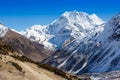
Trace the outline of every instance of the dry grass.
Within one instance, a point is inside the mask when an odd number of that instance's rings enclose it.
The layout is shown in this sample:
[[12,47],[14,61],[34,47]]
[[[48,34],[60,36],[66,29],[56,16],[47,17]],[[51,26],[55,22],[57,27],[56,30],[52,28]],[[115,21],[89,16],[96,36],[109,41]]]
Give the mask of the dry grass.
[[0,80],[27,80],[25,79],[32,80],[46,80],[47,77],[47,80],[66,80],[64,79],[71,80],[80,80],[77,77],[66,73],[65,72],[54,67],[49,66],[51,65],[46,64],[42,64],[38,62],[35,62],[23,55],[21,55],[17,53],[15,53],[13,49],[8,45],[1,40],[0,41],[0,55],[3,55],[1,56],[0,57]]

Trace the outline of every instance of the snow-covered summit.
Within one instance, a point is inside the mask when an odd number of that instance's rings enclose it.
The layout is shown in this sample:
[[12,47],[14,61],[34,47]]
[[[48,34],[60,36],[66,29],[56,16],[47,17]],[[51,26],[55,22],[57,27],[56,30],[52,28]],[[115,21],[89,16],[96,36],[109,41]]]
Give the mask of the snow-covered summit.
[[2,24],[0,24],[0,38],[4,37],[6,34],[8,30],[8,28]]
[[70,12],[66,11],[62,16],[62,17],[66,17],[70,23],[75,23],[73,24],[78,23],[85,29],[91,29],[95,26],[93,25],[99,25],[105,22],[103,21],[98,17],[94,14],[90,15],[84,12],[72,11],[74,12],[68,11]]
[[43,30],[43,27],[40,25],[35,25],[29,28],[24,31],[20,32],[24,35],[26,35],[26,37],[27,37],[34,41],[34,40],[37,41],[35,40],[39,41],[43,41],[45,39],[43,35],[41,35],[45,33],[41,30]]
[[90,15],[84,12],[72,11],[67,11],[61,15],[60,18],[57,19],[50,24],[45,26],[36,25],[28,29],[27,29],[21,33],[24,35],[28,38],[34,41],[38,41],[39,43],[43,43],[45,41],[52,44],[57,47],[60,48],[66,40],[71,39],[71,38],[75,39],[79,38],[79,40],[84,38],[88,36],[90,37],[94,36],[97,32],[101,32],[103,29],[103,27],[101,25],[105,22],[103,21],[98,17],[94,14]]
[[88,15],[88,14],[84,12],[79,12],[75,11],[71,12],[73,11],[65,11],[67,12],[63,13],[61,17],[53,22],[51,25],[52,25],[52,28],[56,29],[51,32],[56,32],[54,33],[61,31],[62,28],[66,27],[67,29],[70,28],[74,29],[74,30],[78,31],[82,30],[82,31],[86,30],[90,30],[94,28],[95,26],[100,25],[104,23],[104,21],[103,21],[94,14],[90,15]]
[[44,45],[44,49],[45,48],[47,49],[45,50],[54,51],[55,47],[56,46],[52,44],[47,41],[51,38],[51,35],[49,34],[47,34],[47,30],[46,26],[36,25],[33,26],[29,28],[24,31],[21,31],[20,33],[28,38],[33,41],[39,42],[39,43]]
[[104,21],[103,21],[94,14],[90,15],[84,12],[72,11],[74,12],[70,11],[67,11],[61,15],[60,18],[59,18],[53,22],[47,27],[50,34],[54,35],[54,38],[50,40],[50,42],[58,46],[59,47],[68,39],[72,37],[74,39],[78,39],[79,37],[79,41],[81,38],[81,40],[86,37],[89,36],[88,38],[91,37],[97,33],[97,32],[101,32],[103,29],[104,28],[100,25],[104,24]]

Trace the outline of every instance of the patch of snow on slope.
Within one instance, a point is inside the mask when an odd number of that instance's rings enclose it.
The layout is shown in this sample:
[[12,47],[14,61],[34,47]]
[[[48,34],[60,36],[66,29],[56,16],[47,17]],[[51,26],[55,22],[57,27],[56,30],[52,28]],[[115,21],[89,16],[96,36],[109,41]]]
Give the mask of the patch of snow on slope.
[[50,38],[53,36],[49,34],[44,33],[46,32],[46,26],[36,25],[35,25],[30,28],[26,29],[26,30],[21,32],[21,34],[25,36],[31,40],[33,41],[40,42],[38,43],[43,44],[45,49],[49,49],[47,50],[49,51],[53,50],[52,51],[54,50],[56,46],[48,42],[49,38]]

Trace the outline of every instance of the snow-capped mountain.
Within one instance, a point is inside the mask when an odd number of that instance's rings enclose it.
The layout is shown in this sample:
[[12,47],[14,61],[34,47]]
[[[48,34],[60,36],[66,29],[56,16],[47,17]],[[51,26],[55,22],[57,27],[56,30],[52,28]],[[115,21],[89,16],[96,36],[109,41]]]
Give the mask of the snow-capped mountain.
[[88,37],[88,39],[92,37],[96,34],[102,31],[103,29],[104,21],[103,21],[94,14],[90,15],[86,14],[88,13],[83,12],[79,12],[75,11],[72,12],[68,11],[70,12],[66,12],[59,17],[61,18],[59,18],[51,23],[51,24],[44,26],[36,25],[28,29],[25,29],[27,30],[21,32],[21,34],[25,36],[30,39],[30,40],[39,42],[41,44],[45,45],[46,48],[50,50],[55,48],[57,49],[61,48],[66,41],[71,39],[74,40],[79,39],[77,40],[82,40],[86,37]]
[[50,34],[46,34],[46,26],[36,25],[32,26],[31,28],[29,28],[24,31],[20,32],[23,36],[24,35],[32,41],[34,41],[44,45],[44,48],[51,52],[54,52],[55,48],[55,46],[49,42],[48,41],[51,37],[51,35]]
[[93,72],[106,72],[116,70],[120,70],[120,14],[118,14],[115,16],[108,22],[104,25],[104,31],[100,33],[101,34],[96,37],[92,37],[88,40],[86,36],[82,42],[80,41],[70,41],[69,44],[68,44],[55,53],[48,59],[44,62],[48,62],[47,63],[71,73],[76,74],[86,73]]
[[4,42],[8,45],[15,51],[22,54],[23,55],[24,55],[31,59],[35,61],[40,61],[48,57],[50,53],[49,51],[48,53],[48,51],[44,49],[44,46],[36,42],[34,42],[28,39],[22,35],[21,35],[18,33],[14,31],[13,31],[7,27],[2,24],[0,24],[0,40]]
[[6,34],[8,30],[8,28],[1,24],[0,25],[0,38],[4,37]]
[[[76,74],[87,73],[105,72],[117,70],[120,70],[120,19],[120,13],[114,16],[111,20],[106,23],[99,18],[94,14],[90,15],[84,12],[80,12],[74,11],[72,12],[66,12],[60,16],[61,17],[54,21],[50,24],[45,26],[37,25],[35,25],[30,28],[29,28],[24,31],[20,32],[22,35],[19,34],[9,29],[1,24],[0,25],[0,38],[3,40],[19,52],[23,54],[24,54],[32,59],[38,59],[35,61],[40,61],[44,59],[46,59],[42,62],[49,64],[53,66],[61,69],[70,73]],[[36,43],[39,42],[40,44]],[[47,56],[52,55],[49,57]],[[50,53],[53,52],[53,54]],[[44,45],[39,45],[42,44]]]
[[102,43],[101,44],[102,49],[100,50],[104,51],[100,54],[99,52],[99,58],[102,57],[102,59],[96,64],[98,65],[94,65],[94,67],[90,70],[95,70],[100,72],[103,71],[101,72],[105,71],[118,70],[120,70],[120,58],[119,60],[120,56],[120,13],[116,15],[107,23],[106,24],[104,27],[104,31],[101,33],[102,34],[98,36],[98,42]]

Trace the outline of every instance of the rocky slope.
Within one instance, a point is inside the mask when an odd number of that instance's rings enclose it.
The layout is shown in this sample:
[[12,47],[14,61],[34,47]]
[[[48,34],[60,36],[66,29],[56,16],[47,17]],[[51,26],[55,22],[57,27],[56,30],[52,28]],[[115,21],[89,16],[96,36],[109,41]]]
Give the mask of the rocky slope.
[[48,51],[44,49],[44,45],[42,45],[36,42],[31,41],[25,37],[16,32],[13,31],[4,26],[5,25],[0,24],[0,31],[1,35],[0,33],[0,39],[1,39],[9,45],[17,52],[22,54],[30,58],[35,61],[40,61],[48,57],[50,53],[49,51],[48,53]]
[[[50,68],[44,68],[43,64],[41,67],[40,63],[35,62],[23,55],[16,52],[8,45],[2,40],[0,40],[0,80],[67,80],[65,79],[73,80],[78,80],[78,78],[74,76],[61,71],[62,70],[58,70],[56,67],[56,69],[52,67],[48,66],[46,66]],[[56,70],[55,72],[52,70]]]

